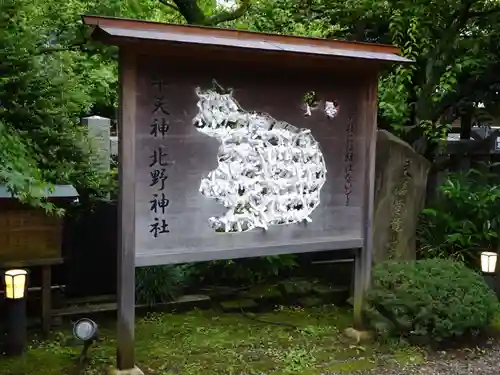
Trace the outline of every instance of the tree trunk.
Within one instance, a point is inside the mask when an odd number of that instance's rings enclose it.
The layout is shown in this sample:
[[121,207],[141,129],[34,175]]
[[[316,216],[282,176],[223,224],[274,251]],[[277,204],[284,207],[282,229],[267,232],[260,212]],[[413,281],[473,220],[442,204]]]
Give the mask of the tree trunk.
[[197,0],[172,0],[175,4],[182,15],[186,20],[188,24],[195,24],[202,25],[205,20],[205,15],[201,9],[198,5]]

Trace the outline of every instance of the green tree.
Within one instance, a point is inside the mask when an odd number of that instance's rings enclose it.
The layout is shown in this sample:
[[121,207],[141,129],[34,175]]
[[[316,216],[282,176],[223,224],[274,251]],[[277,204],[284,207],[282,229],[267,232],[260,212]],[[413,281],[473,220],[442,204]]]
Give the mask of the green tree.
[[[439,140],[445,137],[453,120],[475,110],[475,102],[485,102],[491,105],[496,99],[496,92],[500,77],[492,73],[498,69],[500,60],[499,48],[499,29],[500,3],[481,0],[436,0],[429,2],[413,2],[411,8],[409,3],[403,2],[393,3],[388,21],[390,38],[392,42],[401,47],[403,54],[415,60],[414,66],[400,67],[384,78],[382,88],[381,113],[394,129],[412,142],[417,151],[433,160],[439,151]],[[401,111],[393,111],[387,103],[391,103]],[[405,117],[398,117],[398,113],[404,113]]]
[[415,64],[395,68],[381,76],[379,110],[379,123],[411,142],[417,150],[431,159],[437,155],[439,142],[454,119],[477,111],[476,103],[483,102],[487,107],[498,104],[499,24],[500,7],[497,0],[351,0],[343,1],[309,0],[237,0],[232,8],[220,7],[215,0],[91,0],[47,1],[4,0],[0,5],[0,143],[3,147],[0,153],[0,182],[33,204],[42,204],[44,187],[51,183],[72,183],[88,195],[101,195],[106,192],[105,179],[94,171],[89,159],[89,150],[84,131],[79,125],[79,117],[94,113],[113,117],[116,105],[116,48],[98,45],[88,39],[88,30],[78,21],[82,13],[147,19],[155,21],[227,26],[265,32],[390,43],[400,46],[404,55],[415,60]]
[[165,12],[164,7],[155,0],[142,0],[139,6],[135,0],[91,0],[45,1],[5,0],[0,4],[0,183],[5,185],[23,201],[51,210],[55,207],[45,202],[46,189],[53,184],[69,183],[76,186],[82,198],[104,196],[113,186],[111,177],[96,171],[90,160],[91,148],[80,122],[82,116],[97,114],[114,117],[117,85],[116,49],[99,45],[88,38],[89,30],[82,25],[80,17],[86,13],[154,19],[160,21],[175,21],[179,16],[173,12]]
[[237,27],[258,31],[325,37],[335,37],[353,40],[393,44],[400,47],[403,55],[414,60],[415,64],[396,67],[382,76],[380,81],[379,124],[410,141],[419,152],[433,161],[439,150],[439,140],[445,136],[453,120],[476,110],[475,103],[482,102],[488,107],[497,104],[500,75],[497,74],[500,60],[499,35],[500,5],[498,1],[482,0],[352,0],[343,1],[309,0],[256,0],[248,13],[233,24]]
[[[92,95],[114,79],[103,74],[98,84],[89,85],[87,74],[91,74],[77,49],[83,42],[66,49],[59,49],[59,40],[66,39],[66,29],[52,19],[52,15],[63,10],[54,2],[34,2],[23,0],[6,0],[0,3],[0,143],[2,147],[0,181],[23,200],[36,205],[41,205],[49,209],[54,208],[44,201],[45,188],[55,183],[73,183],[83,192],[99,195],[105,194],[105,178],[93,170],[89,156],[91,151],[87,142],[84,130],[79,126],[79,117],[89,112],[93,104]],[[94,69],[92,74],[98,74],[100,70]]]

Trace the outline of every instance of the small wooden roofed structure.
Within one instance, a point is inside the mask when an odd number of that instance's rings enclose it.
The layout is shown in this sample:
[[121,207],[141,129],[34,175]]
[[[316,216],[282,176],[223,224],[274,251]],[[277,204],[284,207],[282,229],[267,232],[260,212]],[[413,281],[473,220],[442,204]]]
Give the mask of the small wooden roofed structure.
[[[48,200],[60,198],[75,198],[79,195],[76,189],[71,185],[55,185],[52,190],[48,188],[44,189]],[[0,199],[6,199],[17,198],[17,196],[12,194],[5,185],[0,185]]]
[[[63,263],[62,247],[63,219],[55,215],[48,215],[44,209],[34,207],[20,202],[18,195],[10,191],[6,185],[0,185],[0,274],[3,269],[41,267],[42,274],[41,287],[41,314],[42,332],[45,337],[50,333],[52,312],[51,295],[51,283],[52,267]],[[64,207],[79,196],[77,190],[71,185],[55,185],[50,188],[45,188],[44,195],[48,201]]]
[[[84,23],[94,27],[93,38],[120,47],[120,97],[119,148],[120,169],[118,287],[118,369],[131,369],[134,365],[134,268],[140,266],[330,250],[352,249],[355,257],[355,284],[354,299],[355,323],[360,326],[363,295],[370,281],[371,265],[378,71],[389,64],[410,62],[397,54],[399,50],[391,46],[267,34],[243,31],[91,16],[83,16]],[[325,185],[321,188],[321,202],[312,215],[312,222],[273,226],[268,231],[258,230],[236,233],[216,233],[207,223],[207,218],[220,212],[220,206],[208,201],[198,190],[200,179],[217,166],[217,142],[213,142],[192,125],[197,112],[198,90],[208,86],[213,80],[231,90],[243,110],[269,114],[274,120],[302,128],[308,128],[321,146],[328,172]],[[165,186],[152,191],[150,179],[153,173],[149,159],[155,155],[155,161],[164,148],[171,162],[165,164]],[[326,109],[314,110],[310,116],[304,116],[304,95],[312,90],[322,103],[339,103],[337,115],[327,119]],[[159,216],[151,211],[150,198],[165,193],[168,197],[167,210]],[[149,127],[162,121],[164,133],[153,135]],[[159,98],[169,106],[157,115]],[[162,222],[162,236],[157,236],[158,224]],[[151,235],[151,225],[156,225],[155,235]]]

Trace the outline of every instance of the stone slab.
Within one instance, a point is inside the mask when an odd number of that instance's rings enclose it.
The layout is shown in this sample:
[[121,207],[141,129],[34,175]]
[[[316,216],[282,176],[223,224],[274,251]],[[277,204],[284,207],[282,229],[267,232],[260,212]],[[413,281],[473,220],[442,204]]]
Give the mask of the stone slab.
[[357,344],[369,342],[373,341],[374,337],[374,333],[370,331],[367,331],[359,330],[349,327],[344,330],[344,335],[349,338],[355,341],[356,343]]
[[137,367],[132,368],[134,369],[120,370],[113,368],[109,370],[108,375],[144,375],[144,373]]

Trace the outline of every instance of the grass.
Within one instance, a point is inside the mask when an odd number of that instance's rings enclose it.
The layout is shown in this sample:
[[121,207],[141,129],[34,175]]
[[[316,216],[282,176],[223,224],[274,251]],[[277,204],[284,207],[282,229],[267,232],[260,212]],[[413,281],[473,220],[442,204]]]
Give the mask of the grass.
[[[289,374],[316,375],[330,373],[345,373],[372,368],[393,362],[404,363],[419,363],[424,359],[420,351],[402,342],[377,343],[357,345],[342,336],[341,332],[351,324],[351,312],[331,306],[304,309],[294,308],[281,308],[273,312],[249,316],[238,314],[223,314],[212,311],[194,311],[184,314],[152,314],[139,319],[136,324],[136,350],[138,366],[148,375],[214,375]],[[81,347],[74,344],[70,330],[55,332],[50,340],[42,342],[33,341],[31,347],[23,357],[12,359],[0,357],[0,375],[101,375],[114,364],[115,346],[113,327],[103,326],[101,330],[101,341],[90,350],[91,361],[83,368],[76,366],[74,360]]]

